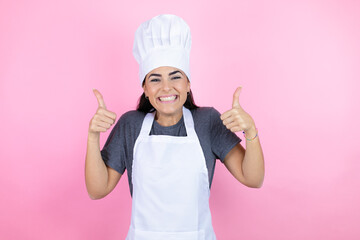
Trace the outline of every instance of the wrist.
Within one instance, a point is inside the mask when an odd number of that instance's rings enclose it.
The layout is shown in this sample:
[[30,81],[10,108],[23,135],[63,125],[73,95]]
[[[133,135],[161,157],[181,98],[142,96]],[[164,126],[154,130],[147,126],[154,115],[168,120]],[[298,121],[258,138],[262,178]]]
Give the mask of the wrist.
[[251,128],[245,131],[243,131],[244,136],[248,141],[252,141],[253,140],[257,137],[258,133],[258,131],[256,127],[254,126],[251,127]]
[[94,142],[94,141],[98,142],[100,139],[100,133],[98,132],[90,132],[89,130],[88,135],[88,141]]

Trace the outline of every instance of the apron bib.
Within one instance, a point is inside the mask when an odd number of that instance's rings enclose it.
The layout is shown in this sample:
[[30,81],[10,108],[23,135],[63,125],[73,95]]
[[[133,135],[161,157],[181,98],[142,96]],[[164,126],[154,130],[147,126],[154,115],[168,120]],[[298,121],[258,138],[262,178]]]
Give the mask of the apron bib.
[[132,171],[133,190],[131,223],[126,240],[215,240],[216,236],[213,230],[209,205],[209,198],[210,194],[207,169],[204,155],[194,127],[191,111],[183,107],[184,120],[187,136],[149,135],[154,119],[155,113],[149,113],[145,116],[140,133],[135,143]]

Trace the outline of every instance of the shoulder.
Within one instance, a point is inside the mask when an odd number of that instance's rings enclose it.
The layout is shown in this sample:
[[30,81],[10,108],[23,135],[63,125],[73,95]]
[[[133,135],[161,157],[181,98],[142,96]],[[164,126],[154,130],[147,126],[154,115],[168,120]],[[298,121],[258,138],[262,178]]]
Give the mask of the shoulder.
[[220,113],[213,107],[198,107],[200,108],[192,109],[191,112],[194,118],[194,121],[199,120],[206,120],[208,121],[218,117],[220,117]]
[[212,114],[218,112],[214,107],[198,107],[200,108],[192,109],[191,111],[193,115],[196,114],[203,114],[207,115]]
[[199,108],[191,110],[193,117],[195,128],[197,131],[202,132],[209,134],[214,126],[214,125],[218,125],[221,123],[220,114],[214,107],[199,107]]
[[114,133],[115,131],[118,136],[118,137],[122,138],[126,137],[127,138],[138,135],[140,131],[142,124],[143,121],[146,114],[142,112],[134,110],[132,110],[122,114],[120,118],[118,120],[114,128]]
[[114,128],[115,128],[124,133],[130,130],[136,130],[142,126],[142,123],[146,114],[146,113],[141,112],[136,110],[132,110],[122,114],[118,120]]
[[120,124],[132,124],[140,122],[142,122],[146,114],[146,113],[135,110],[131,110],[131,111],[126,112],[123,114],[121,116],[119,120]]

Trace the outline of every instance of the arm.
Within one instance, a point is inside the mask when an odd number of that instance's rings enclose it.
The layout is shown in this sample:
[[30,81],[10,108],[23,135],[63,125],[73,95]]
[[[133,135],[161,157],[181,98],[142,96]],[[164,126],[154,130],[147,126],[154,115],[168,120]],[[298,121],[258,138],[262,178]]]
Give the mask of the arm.
[[[259,139],[257,136],[254,140],[250,141],[246,141],[246,151],[240,143],[235,146],[226,156],[224,160],[224,164],[231,174],[240,182],[245,185],[249,187],[255,188],[259,188],[262,186],[264,178],[264,158]],[[256,132],[251,135],[251,133],[247,131],[246,136],[255,136]]]
[[[239,144],[234,147],[226,156],[224,160],[224,164],[233,176],[239,181],[248,187],[259,188],[262,186],[264,178],[264,159],[262,150],[258,136],[251,141],[246,140],[246,150]],[[221,119],[226,127],[233,132],[244,131],[246,135],[246,138],[253,138],[256,134],[255,124],[251,116],[242,109],[239,102],[239,97],[241,88],[238,88],[234,93],[232,109],[221,115]]]
[[85,180],[88,193],[91,199],[99,199],[104,197],[108,194],[114,189],[121,177],[121,174],[111,168],[106,166],[101,156],[100,147],[100,132],[104,132],[108,130],[115,121],[116,117],[116,114],[107,110],[102,96],[97,90],[94,90],[94,93],[98,101],[99,106],[96,113],[90,122],[89,127],[87,143],[87,150],[85,164]]
[[92,133],[88,133],[87,148],[85,167],[85,178],[87,190],[90,198],[94,200],[103,198],[111,192],[115,187],[120,179],[122,175],[113,169],[106,166],[101,156],[100,149],[100,141],[99,143],[100,136]]

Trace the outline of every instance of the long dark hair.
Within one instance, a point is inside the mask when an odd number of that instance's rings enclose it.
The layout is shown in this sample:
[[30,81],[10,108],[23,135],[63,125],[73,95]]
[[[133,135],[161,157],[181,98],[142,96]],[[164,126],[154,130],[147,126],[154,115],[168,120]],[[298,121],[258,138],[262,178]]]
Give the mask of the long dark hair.
[[[145,98],[145,93],[143,93],[139,98],[138,103],[137,110],[145,113],[154,112],[155,110],[155,109],[152,105],[149,100]],[[200,108],[195,104],[193,97],[192,91],[190,89],[190,92],[188,92],[187,98],[183,106],[191,110],[192,109]],[[144,85],[145,80],[144,78],[143,85]]]

